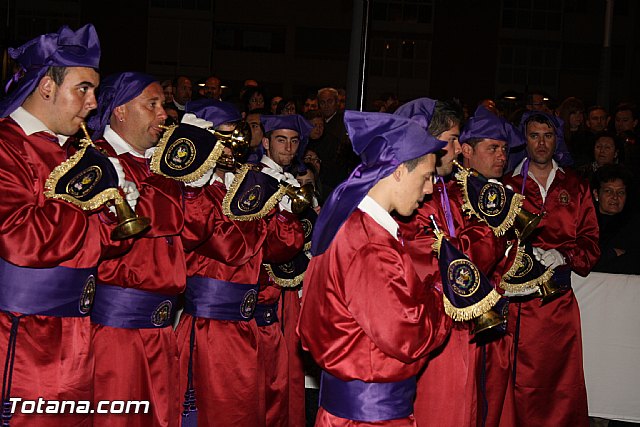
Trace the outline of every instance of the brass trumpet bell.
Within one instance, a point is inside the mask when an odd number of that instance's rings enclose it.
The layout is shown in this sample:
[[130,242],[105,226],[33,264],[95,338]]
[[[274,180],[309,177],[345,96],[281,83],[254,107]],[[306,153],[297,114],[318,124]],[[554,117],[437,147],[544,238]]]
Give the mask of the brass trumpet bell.
[[491,309],[480,316],[472,320],[473,327],[470,333],[473,335],[492,329],[504,323],[505,321],[504,317],[493,309]]
[[114,204],[118,220],[118,224],[112,232],[111,235],[111,239],[116,241],[123,240],[133,237],[147,230],[150,226],[150,219],[146,217],[138,217],[128,203],[124,198],[119,198]]
[[558,297],[567,291],[567,289],[563,289],[558,286],[552,278],[540,285],[538,292],[541,300],[541,306],[549,302]]
[[525,240],[536,228],[541,220],[541,215],[534,214],[522,208],[521,208],[516,217],[515,222],[515,227],[518,232],[520,239]]
[[294,214],[299,214],[305,211],[313,202],[314,192],[314,188],[312,184],[306,184],[300,187],[296,187],[286,184],[285,185],[285,194],[289,196],[291,200],[291,209]]
[[251,132],[249,124],[245,122],[241,122],[236,125],[234,130],[230,132],[219,131],[217,130],[213,132],[214,136],[226,147],[232,151],[232,160],[227,159],[230,156],[225,156],[225,159],[221,162],[223,165],[228,164],[235,167],[237,163],[242,163],[246,161],[250,150]]

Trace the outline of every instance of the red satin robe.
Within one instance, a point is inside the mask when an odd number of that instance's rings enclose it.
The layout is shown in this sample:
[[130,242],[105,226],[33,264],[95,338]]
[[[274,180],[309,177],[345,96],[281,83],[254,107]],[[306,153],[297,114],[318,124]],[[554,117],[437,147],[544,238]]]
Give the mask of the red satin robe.
[[[41,133],[26,136],[21,128],[10,118],[0,119],[0,185],[2,189],[2,201],[0,205],[0,257],[18,267],[47,268],[58,266],[77,268],[96,267],[100,258],[115,255],[131,246],[129,242],[112,242],[109,236],[112,228],[101,221],[98,216],[61,200],[49,199],[44,196],[44,183],[53,169],[69,157],[66,147],[62,148],[49,134]],[[29,400],[60,400],[91,401],[93,396],[93,350],[91,343],[89,317],[63,318],[36,315],[22,318],[19,324],[12,381],[11,396]],[[63,415],[43,414],[23,415],[16,412],[10,423],[15,426],[91,426],[91,414]],[[0,347],[4,364],[11,324],[8,314],[0,313]]]
[[[517,406],[517,421],[519,426],[589,426],[588,410],[583,368],[580,316],[578,305],[573,292],[570,291],[541,307],[537,298],[514,305],[509,310],[509,330],[513,335],[520,309],[519,337],[517,344],[515,389]],[[563,171],[559,170],[550,186],[544,204],[538,186],[531,177],[527,177],[524,207],[531,212],[545,214],[536,231],[531,237],[532,245],[546,250],[555,248],[564,256],[572,270],[582,276],[586,276],[600,256],[598,244],[599,229],[588,183],[568,168]],[[503,179],[519,191],[522,185],[522,175],[514,176],[509,175]]]
[[[481,345],[471,342],[469,323],[455,322],[450,335],[443,346],[429,355],[427,366],[418,378],[418,388],[414,408],[417,425],[450,427],[467,426],[514,426],[514,406],[513,391],[510,379],[511,369],[509,354],[511,339],[506,336]],[[400,222],[402,234],[405,238],[407,250],[421,279],[442,283],[436,256],[431,247],[435,239],[433,233],[425,231],[425,226],[432,231],[433,225],[429,216],[434,215],[437,225],[455,246],[470,258],[492,283],[499,283],[501,276],[510,266],[515,255],[515,249],[509,258],[505,257],[507,238],[497,238],[488,226],[464,214],[461,209],[463,202],[460,186],[454,180],[447,183],[450,211],[452,216],[456,237],[451,239],[440,197],[442,190],[441,183],[435,186],[433,195],[408,219]]]
[[[231,321],[196,318],[195,323],[195,342],[193,354],[193,377],[198,413],[198,425],[203,426],[215,425],[220,427],[251,426],[265,426],[265,415],[264,400],[260,398],[261,391],[258,364],[258,328],[255,321]],[[243,284],[256,284],[263,256],[263,246],[269,232],[266,219],[251,221],[225,221],[221,225],[225,232],[219,233],[187,255],[188,275],[208,277]],[[194,318],[190,315],[183,314],[177,329],[178,344],[180,351],[180,389],[183,394],[186,389],[190,347],[190,337]],[[205,188],[205,193],[219,208],[226,191],[224,184],[217,182]]]
[[[296,291],[285,291],[270,279],[263,267],[259,278],[260,289],[258,297],[258,304],[270,304],[279,303],[278,312],[279,321],[267,326],[259,326],[259,364],[261,372],[262,390],[262,397],[266,411],[266,423],[267,427],[286,426],[304,426],[305,407],[304,402],[304,373],[301,360],[292,356],[296,352],[299,344],[292,332],[295,328],[299,311],[299,299]],[[304,234],[301,223],[294,214],[282,210],[269,219],[270,234],[265,244],[264,261],[274,263],[283,263],[289,261],[304,247]]]
[[[191,196],[182,197],[182,188],[178,182],[151,173],[145,160],[127,153],[118,156],[125,171],[126,178],[136,183],[140,194],[135,213],[151,218],[151,230],[136,240],[131,251],[120,257],[102,262],[99,267],[98,280],[108,285],[127,287],[173,296],[184,292],[186,284],[186,267],[183,240],[185,245],[196,245],[197,236],[182,226],[187,222],[191,224],[194,230],[198,228],[195,224],[204,224],[205,218],[213,211],[200,189],[194,189]],[[92,328],[96,358],[95,377],[95,400],[150,400],[149,414],[95,414],[93,426],[141,426],[178,426],[181,412],[181,398],[184,392],[179,386],[179,371],[177,342],[172,328],[127,329],[94,324]],[[113,150],[104,143],[105,150]]]
[[[344,381],[358,379],[367,382],[393,382],[407,379],[417,374],[426,362],[428,353],[442,344],[449,331],[450,322],[444,311],[441,295],[427,282],[420,280],[402,243],[396,240],[367,214],[357,208],[339,230],[326,252],[312,259],[305,275],[305,289],[298,328],[303,348],[307,349],[321,368]],[[320,408],[316,420],[316,426],[415,425],[413,415],[407,418],[373,423],[357,422],[337,417]]]

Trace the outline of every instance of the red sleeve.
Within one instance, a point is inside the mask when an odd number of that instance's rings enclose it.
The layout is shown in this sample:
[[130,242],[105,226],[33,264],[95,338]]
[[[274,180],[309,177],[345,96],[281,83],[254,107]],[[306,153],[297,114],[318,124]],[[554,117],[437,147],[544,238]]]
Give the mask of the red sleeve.
[[430,286],[410,286],[406,280],[407,273],[416,274],[404,271],[404,262],[401,256],[387,247],[371,244],[363,247],[354,254],[353,260],[346,271],[344,282],[350,285],[345,287],[345,301],[350,313],[366,334],[382,352],[405,363],[411,363],[422,357],[441,343],[448,332],[448,324],[444,311],[441,295]]
[[267,222],[268,232],[264,247],[264,261],[271,263],[283,263],[289,261],[299,252],[303,249],[304,241],[304,232],[301,223],[294,214],[282,210],[267,218]]
[[207,187],[203,193],[203,197],[207,200],[199,205],[206,204],[212,207],[205,210],[210,211],[207,228],[211,230],[206,240],[194,249],[197,253],[229,265],[238,266],[246,263],[260,251],[267,237],[267,226],[264,220],[244,221],[235,221],[228,218],[222,211],[222,202],[225,192],[223,185],[216,183]]
[[3,198],[0,204],[0,257],[16,265],[46,268],[55,266],[74,257],[84,243],[87,234],[89,219],[87,213],[78,207],[63,201],[45,198],[41,188],[42,184],[34,173],[37,168],[19,155],[16,150],[4,141],[0,141],[0,186]]

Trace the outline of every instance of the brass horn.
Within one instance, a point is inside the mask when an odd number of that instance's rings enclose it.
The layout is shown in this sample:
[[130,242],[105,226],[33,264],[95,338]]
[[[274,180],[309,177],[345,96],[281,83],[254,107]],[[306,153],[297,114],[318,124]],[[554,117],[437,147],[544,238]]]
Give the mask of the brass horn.
[[[124,240],[135,236],[147,230],[150,226],[151,218],[143,217],[138,217],[123,196],[119,196],[114,202],[118,223],[111,234],[111,239],[116,240]],[[81,128],[85,136],[84,141],[90,144],[104,154],[108,156],[103,150],[96,146],[90,137],[85,123],[81,122]]]
[[553,279],[553,276],[550,279],[544,282],[539,286],[538,293],[540,297],[541,301],[541,306],[549,302],[558,297],[567,291],[567,289],[563,289],[558,286]]
[[493,328],[499,326],[505,322],[504,317],[499,313],[493,309],[490,310],[478,317],[472,320],[473,327],[470,332],[471,334],[475,335]]
[[293,186],[281,180],[281,185],[283,185],[286,195],[290,197],[291,201],[291,209],[294,214],[300,214],[313,203],[314,192],[314,188],[312,184],[306,184],[300,187]]
[[224,169],[229,170],[233,170],[240,164],[245,162],[248,156],[250,150],[251,132],[249,124],[243,121],[243,122],[238,123],[233,131],[229,132],[214,130],[213,133],[217,140],[221,142],[223,145],[231,150],[232,154],[230,155],[223,153],[218,159],[217,164]]

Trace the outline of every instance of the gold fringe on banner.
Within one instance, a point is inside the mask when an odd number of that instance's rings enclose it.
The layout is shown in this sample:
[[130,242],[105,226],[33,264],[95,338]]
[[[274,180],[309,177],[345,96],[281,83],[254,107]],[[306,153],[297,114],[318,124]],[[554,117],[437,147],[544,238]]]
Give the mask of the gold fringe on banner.
[[444,294],[443,299],[445,311],[454,321],[467,321],[478,317],[487,312],[500,300],[501,296],[495,289],[492,289],[488,295],[480,301],[470,306],[463,308],[455,307]]
[[277,284],[282,287],[292,288],[298,286],[303,280],[305,272],[303,272],[295,277],[291,279],[284,279],[276,276],[270,264],[263,264],[264,267],[271,279]]
[[516,294],[521,293],[535,289],[536,290],[540,288],[541,286],[552,278],[554,271],[552,268],[548,268],[542,275],[537,278],[531,280],[523,283],[514,284],[507,281],[503,279],[500,283],[500,287],[506,291],[510,293]]
[[109,188],[102,191],[98,194],[87,201],[82,201],[68,194],[59,194],[55,192],[55,188],[59,180],[75,166],[83,157],[89,145],[87,141],[83,141],[83,147],[68,159],[53,169],[46,181],[44,187],[44,195],[49,198],[64,200],[77,206],[84,210],[93,210],[98,208],[107,202],[113,200],[118,200],[122,197],[117,188]]

